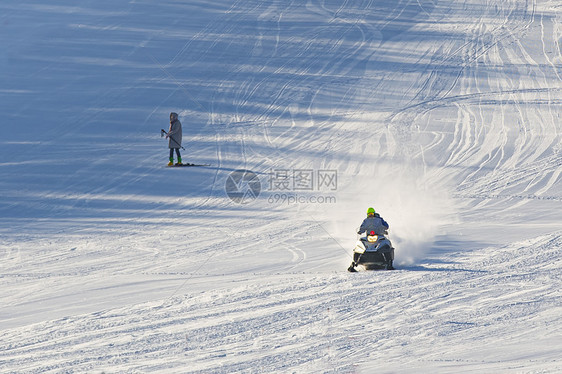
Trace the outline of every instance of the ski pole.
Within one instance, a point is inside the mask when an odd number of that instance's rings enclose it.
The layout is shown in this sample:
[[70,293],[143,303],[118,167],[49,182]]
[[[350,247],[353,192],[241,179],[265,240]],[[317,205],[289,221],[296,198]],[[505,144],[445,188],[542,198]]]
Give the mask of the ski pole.
[[[164,134],[168,135],[168,133],[163,129],[161,129],[161,137],[164,137]],[[173,141],[177,143],[173,137],[174,136],[169,135],[169,136]],[[184,147],[180,145],[181,149],[185,151],[185,148]]]

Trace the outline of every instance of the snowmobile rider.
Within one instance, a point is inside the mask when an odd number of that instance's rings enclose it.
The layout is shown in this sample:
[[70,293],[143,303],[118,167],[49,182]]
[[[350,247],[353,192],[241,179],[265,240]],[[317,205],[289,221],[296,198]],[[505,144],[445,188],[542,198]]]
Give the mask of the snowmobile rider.
[[367,211],[367,218],[365,218],[360,227],[358,232],[359,236],[365,232],[369,232],[374,231],[376,235],[384,235],[386,231],[389,227],[388,223],[377,213],[376,213],[374,208],[369,207]]
[[169,160],[168,166],[174,166],[174,149],[176,151],[178,162],[175,164],[179,166],[183,165],[182,162],[180,151],[182,140],[182,127],[181,123],[178,118],[178,114],[173,112],[170,115],[170,127],[165,139],[169,139],[169,147],[170,151]]
[[[377,213],[376,213],[374,208],[369,207],[367,211],[367,216],[362,223],[357,233],[360,235],[365,232],[369,233],[373,232],[377,235],[384,235],[389,227],[388,223]],[[354,252],[353,261],[348,269],[351,272],[356,272],[355,267],[356,267],[361,256],[361,254]],[[394,269],[391,262],[390,269]],[[362,238],[361,240],[366,240],[366,238]]]

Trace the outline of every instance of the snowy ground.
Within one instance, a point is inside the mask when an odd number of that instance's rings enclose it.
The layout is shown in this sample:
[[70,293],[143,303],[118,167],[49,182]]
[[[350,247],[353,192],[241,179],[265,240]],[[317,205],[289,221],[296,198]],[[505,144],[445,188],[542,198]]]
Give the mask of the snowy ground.
[[[432,372],[556,373],[562,371],[562,182],[562,99],[562,8],[557,0],[393,1],[389,0],[193,1],[50,1],[4,0],[0,5],[0,175],[0,372],[270,372],[407,373]],[[371,205],[391,224],[391,238],[396,248],[397,271],[347,273],[356,229]],[[184,127],[184,158],[210,167],[168,169],[166,142],[159,136],[171,110],[179,113]],[[230,200],[225,188],[233,170],[251,169],[262,184],[258,198],[245,204]]]

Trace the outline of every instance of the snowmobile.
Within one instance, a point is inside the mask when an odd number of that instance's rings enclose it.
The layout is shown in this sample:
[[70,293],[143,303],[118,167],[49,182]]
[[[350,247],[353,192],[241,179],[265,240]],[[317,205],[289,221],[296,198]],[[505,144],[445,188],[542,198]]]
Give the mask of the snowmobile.
[[394,256],[394,249],[390,241],[387,237],[388,233],[387,231],[382,235],[378,235],[373,231],[369,231],[366,236],[359,238],[354,249],[354,259],[347,271],[356,272],[355,266],[362,265],[367,270],[383,269],[390,270],[394,270],[393,264]]

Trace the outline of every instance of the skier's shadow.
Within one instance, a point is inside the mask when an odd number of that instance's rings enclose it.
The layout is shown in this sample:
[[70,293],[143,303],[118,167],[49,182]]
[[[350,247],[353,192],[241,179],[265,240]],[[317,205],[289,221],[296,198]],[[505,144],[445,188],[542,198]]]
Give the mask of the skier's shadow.
[[[225,172],[232,172],[244,170],[246,169],[241,168],[223,167],[211,165],[196,165],[198,166],[206,168],[205,169],[218,171]],[[257,171],[249,170],[250,171],[257,175],[258,177],[262,176],[263,177],[269,177],[271,173],[261,171]]]

